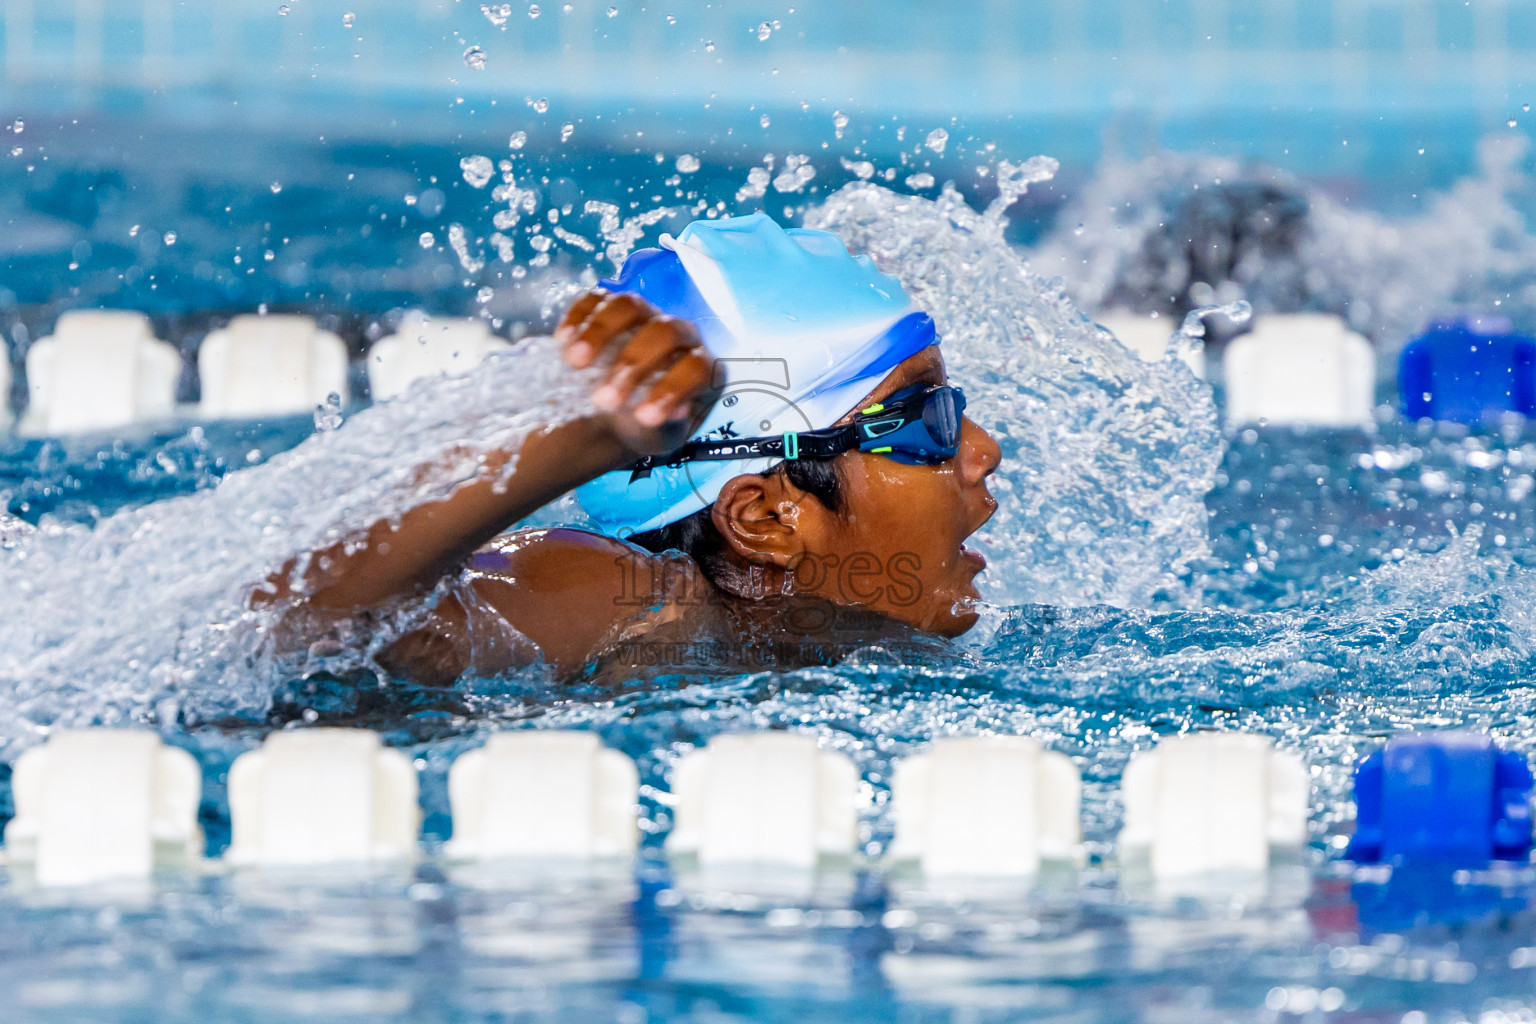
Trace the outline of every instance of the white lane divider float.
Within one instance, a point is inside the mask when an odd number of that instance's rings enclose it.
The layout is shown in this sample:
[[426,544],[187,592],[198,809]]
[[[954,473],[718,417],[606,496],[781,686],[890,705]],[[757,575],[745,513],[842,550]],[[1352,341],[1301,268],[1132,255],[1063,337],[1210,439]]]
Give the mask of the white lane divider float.
[[420,823],[416,771],[405,754],[383,746],[375,732],[358,729],[317,728],[276,732],[259,749],[240,755],[231,766],[227,782],[233,838],[225,860],[236,866],[316,865],[411,859],[416,855]]
[[1223,358],[1228,426],[1263,423],[1281,426],[1365,427],[1372,422],[1376,374],[1374,349],[1364,337],[1349,330],[1339,316],[1311,313],[1259,317],[1252,331],[1230,342]]
[[188,752],[163,744],[157,735],[146,731],[97,728],[55,732],[46,744],[24,752],[13,765],[12,785],[16,814],[5,830],[5,851],[9,864],[33,866],[38,883],[45,885],[75,885],[149,876],[157,862],[194,863],[201,855],[203,840],[196,821],[201,794],[201,770]]
[[449,773],[449,788],[454,834],[444,850],[453,859],[534,858],[608,858],[632,856],[638,843],[637,803],[639,779],[635,765],[625,754],[605,748],[596,734],[577,732],[532,730],[500,732],[490,737],[485,746],[457,757]]
[[[1107,329],[1125,346],[1145,362],[1159,362],[1165,357],[1172,336],[1179,326],[1175,317],[1146,315],[1123,309],[1111,309],[1095,316],[1095,321]],[[1205,359],[1203,350],[1188,352],[1183,360],[1197,377],[1205,377]]]
[[902,760],[893,774],[891,789],[896,830],[890,853],[895,862],[917,862],[925,876],[1022,877],[1037,875],[1043,862],[1075,863],[1080,855],[1080,820],[1081,784],[1078,770],[1065,755],[1044,751],[1037,742],[1023,736],[950,737],[935,741],[926,752]]
[[854,763],[842,754],[819,750],[813,736],[778,731],[715,736],[702,751],[691,752],[676,764],[672,781],[674,825],[666,847],[671,854],[696,857],[701,868],[753,864],[812,870],[821,858],[851,857],[858,843],[859,775]]
[[297,315],[244,315],[235,317],[226,328],[210,333],[198,350],[198,371],[202,390],[198,411],[203,418],[233,418],[303,414],[326,402],[329,395],[335,392],[345,404],[348,396],[348,357],[344,342],[333,333],[319,329],[312,317]]
[[60,316],[53,334],[31,345],[26,357],[29,403],[18,430],[26,435],[59,435],[109,429],[174,417],[177,386],[183,366],[179,355],[171,345],[155,337],[148,317],[134,311],[71,311]]
[[454,375],[468,372],[493,352],[510,347],[506,341],[493,335],[484,320],[429,316],[414,311],[404,318],[396,334],[384,337],[370,348],[366,362],[371,395],[374,401],[382,401],[400,395],[416,380],[435,375]]
[[[41,884],[80,884],[149,874],[157,862],[197,862],[203,842],[196,822],[202,777],[195,759],[143,730],[66,730],[17,759],[12,782],[17,813],[5,833],[7,862],[32,869]],[[1045,864],[1080,860],[1080,778],[1070,761],[1021,736],[942,739],[899,765],[891,782],[896,833],[889,855],[896,864],[916,862],[927,877],[1033,877]],[[407,860],[418,855],[417,777],[409,759],[366,730],[320,728],[277,732],[230,767],[228,790],[233,840],[225,859],[232,865],[301,866]],[[1122,864],[1146,863],[1157,880],[1266,871],[1275,847],[1301,847],[1307,840],[1309,775],[1299,759],[1276,752],[1265,737],[1236,733],[1201,733],[1165,740],[1127,765],[1122,784],[1125,813],[1120,842]],[[846,756],[820,750],[811,735],[766,732],[722,735],[680,761],[674,772],[671,853],[702,868],[764,866],[807,870],[857,851],[860,803],[858,770]],[[529,858],[594,860],[632,856],[637,846],[637,773],[633,762],[589,733],[530,731],[503,732],[458,759],[448,779],[456,834],[446,850],[455,859]]]
[[1307,842],[1309,775],[1301,760],[1275,750],[1267,738],[1251,734],[1206,732],[1165,739],[1152,750],[1133,757],[1123,774],[1124,826],[1119,838],[1121,863],[1146,857],[1155,879],[1178,879],[1214,872],[1262,873],[1269,868],[1272,847],[1300,847]]

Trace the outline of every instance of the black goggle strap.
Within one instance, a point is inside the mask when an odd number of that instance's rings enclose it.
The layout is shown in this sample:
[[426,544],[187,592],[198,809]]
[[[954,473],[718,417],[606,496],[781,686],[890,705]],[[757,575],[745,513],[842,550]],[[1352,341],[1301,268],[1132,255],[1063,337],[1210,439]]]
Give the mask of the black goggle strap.
[[859,441],[854,425],[815,431],[787,432],[778,436],[770,436],[689,442],[677,450],[662,456],[647,457],[632,464],[630,482],[650,476],[652,468],[663,466],[674,468],[689,461],[719,461],[764,458],[791,460],[801,458],[829,458],[858,447]]

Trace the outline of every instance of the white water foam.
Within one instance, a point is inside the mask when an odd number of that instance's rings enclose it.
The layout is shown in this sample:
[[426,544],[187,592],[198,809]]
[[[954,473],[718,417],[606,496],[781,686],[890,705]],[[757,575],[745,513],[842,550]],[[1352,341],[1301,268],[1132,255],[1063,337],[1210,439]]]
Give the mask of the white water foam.
[[177,711],[188,723],[220,714],[263,710],[291,664],[276,654],[270,641],[271,611],[253,612],[246,606],[252,589],[295,557],[356,537],[371,524],[447,494],[482,473],[482,459],[493,450],[517,451],[526,435],[539,426],[567,421],[588,408],[593,371],[568,371],[549,339],[533,339],[487,360],[476,374],[422,381],[401,398],[361,412],[337,429],[322,432],[260,466],[234,473],[210,490],[125,511],[89,527],[52,525],[8,534],[6,557],[0,561],[0,752],[33,739],[52,726],[173,718]]
[[1498,134],[1484,140],[1479,150],[1480,173],[1457,182],[1449,191],[1425,197],[1422,214],[1399,218],[1354,208],[1285,172],[1218,157],[1163,152],[1135,162],[1109,156],[1061,213],[1057,225],[1029,257],[1034,271],[1063,278],[1068,293],[1092,314],[1119,305],[1168,312],[1212,300],[1248,299],[1259,312],[1335,311],[1391,352],[1397,350],[1437,315],[1500,313],[1530,329],[1536,322],[1536,237],[1529,235],[1521,203],[1529,200],[1525,138]]
[[1003,236],[1005,209],[1032,183],[1050,177],[1056,162],[1038,158],[1017,167],[1002,161],[996,173],[1003,193],[984,213],[972,210],[951,186],[936,199],[900,195],[870,183],[851,184],[806,214],[807,226],[831,230],[897,277],[937,322],[951,378],[969,395],[968,414],[999,439],[1005,459],[992,485],[1000,510],[978,538],[991,564],[981,580],[984,598],[998,603],[1107,604],[1134,607],[1187,600],[1186,577],[1208,550],[1204,501],[1223,451],[1211,392],[1172,351],[1161,362],[1145,363],[1080,312],[1060,286],[1035,276]]
[[[90,527],[46,524],[39,531],[7,531],[7,557],[0,565],[0,751],[30,741],[51,727],[132,720],[192,723],[225,714],[260,712],[296,666],[272,651],[269,613],[248,609],[250,590],[294,557],[356,536],[374,522],[443,496],[478,473],[485,452],[516,449],[530,430],[585,410],[591,375],[567,371],[544,338],[489,360],[474,375],[422,382],[401,399],[374,407],[260,466],[233,473],[214,489],[119,513]],[[950,189],[936,200],[914,199],[863,183],[843,190],[807,216],[897,273],[939,323],[954,375],[971,393],[975,414],[999,437],[1009,460],[994,486],[1003,507],[982,540],[992,561],[986,595],[995,602],[1109,603],[1140,606],[1180,593],[1189,565],[1206,553],[1204,495],[1221,451],[1209,390],[1175,358],[1145,365],[1080,315],[1062,292],[1031,275],[1001,236],[1006,198],[979,214]],[[1052,162],[999,167],[1009,198],[1050,173]]]
[[[1001,160],[994,171],[1002,196],[978,213],[950,186],[936,200],[901,194],[870,182],[853,183],[805,211],[804,226],[835,232],[854,252],[866,252],[901,282],[936,322],[952,380],[967,392],[969,414],[999,439],[1005,461],[990,485],[1001,508],[976,540],[991,564],[978,582],[985,600],[1004,605],[1035,602],[1069,605],[1104,603],[1125,607],[1191,602],[1190,573],[1209,553],[1203,497],[1211,487],[1223,449],[1210,388],[1187,370],[1181,348],[1200,344],[1198,327],[1171,334],[1169,354],[1160,362],[1146,364],[1082,314],[1058,284],[1038,278],[1003,236],[1006,210],[1030,185],[1050,178],[1057,162],[1041,156],[1018,165]],[[577,504],[569,498],[530,521],[541,524],[590,525]]]

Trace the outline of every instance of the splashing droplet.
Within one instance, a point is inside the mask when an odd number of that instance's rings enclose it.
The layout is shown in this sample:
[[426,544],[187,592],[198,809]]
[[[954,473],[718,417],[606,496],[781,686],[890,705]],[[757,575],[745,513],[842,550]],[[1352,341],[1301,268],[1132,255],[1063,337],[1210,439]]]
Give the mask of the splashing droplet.
[[355,23],[355,13],[351,12],[348,12],[343,15],[342,20],[343,26],[349,28],[354,27]]
[[528,11],[528,15],[530,19],[535,19],[539,17],[542,12],[540,6],[537,4],[531,4]]
[[574,124],[570,123],[562,125],[560,136],[560,142],[564,143],[570,138],[574,131]]
[[509,139],[509,148],[513,150],[519,150],[523,148],[527,140],[527,135],[525,131],[520,130],[513,133]]
[[770,22],[764,21],[757,27],[756,32],[757,38],[761,41],[766,41],[770,37],[773,27]]
[[914,190],[931,188],[935,183],[935,179],[932,174],[925,172],[922,172],[908,176],[905,180],[906,187]]
[[948,140],[948,135],[947,131],[941,128],[937,128],[928,134],[925,141],[926,147],[937,154],[941,154],[945,151]]
[[490,180],[494,174],[494,166],[489,158],[482,155],[475,155],[461,159],[460,166],[465,181],[476,189],[483,188]]
[[484,50],[477,45],[468,47],[464,52],[463,57],[464,64],[470,69],[478,71],[484,70],[486,63],[486,56]]
[[700,166],[700,162],[698,158],[691,154],[683,154],[677,158],[675,165],[677,170],[682,173],[693,173],[699,170]]
[[341,411],[342,405],[340,394],[336,392],[330,392],[324,402],[316,406],[313,418],[315,429],[322,432],[334,431],[341,426],[343,419]]
[[610,6],[607,10],[607,16],[611,18],[615,17],[619,12],[617,7]]
[[279,194],[282,190],[283,187],[281,183],[277,181],[273,181],[270,185],[270,189],[273,194]]
[[770,119],[768,115],[764,114],[759,119],[761,127],[766,128],[770,126]]
[[705,41],[705,48],[706,52],[714,52],[715,48],[715,44],[711,41]]
[[177,241],[177,233],[174,231],[167,231],[163,237],[163,241],[166,246],[173,246]]
[[839,140],[843,138],[844,132],[849,122],[849,117],[840,110],[833,113],[832,120],[835,131],[835,137]]
[[541,98],[533,101],[531,105],[535,112],[542,114],[548,111],[549,105],[547,99]]
[[839,159],[842,167],[852,173],[861,180],[868,180],[875,174],[874,164],[869,161],[854,161],[844,157]]
[[24,131],[25,123],[23,119],[17,118],[12,123],[10,126],[11,131],[16,134],[20,134]]
[[419,246],[424,249],[431,249],[435,243],[435,238],[432,232],[426,231],[421,233],[418,239]]
[[511,4],[504,3],[502,4],[483,4],[480,8],[483,15],[496,27],[503,27],[512,13]]
[[786,154],[783,170],[772,182],[774,188],[781,193],[798,193],[816,176],[815,170],[810,164],[810,156],[802,154]]
[[279,16],[287,16],[290,12],[290,8],[287,4],[283,4],[278,7],[277,12]]

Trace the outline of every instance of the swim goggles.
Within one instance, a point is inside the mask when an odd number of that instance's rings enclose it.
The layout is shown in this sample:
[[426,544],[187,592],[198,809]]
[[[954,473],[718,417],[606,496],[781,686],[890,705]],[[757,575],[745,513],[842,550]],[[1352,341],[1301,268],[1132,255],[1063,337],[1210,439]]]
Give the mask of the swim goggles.
[[827,458],[854,449],[879,454],[903,464],[937,465],[957,455],[961,436],[961,418],[967,402],[961,390],[952,386],[916,384],[854,413],[852,422],[841,426],[762,437],[731,437],[691,441],[675,451],[661,456],[649,456],[631,464],[631,482],[647,477],[658,466],[676,467],[686,462],[768,458],[791,460],[802,458]]

